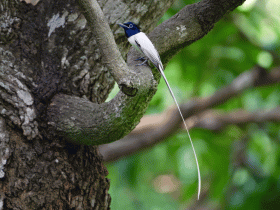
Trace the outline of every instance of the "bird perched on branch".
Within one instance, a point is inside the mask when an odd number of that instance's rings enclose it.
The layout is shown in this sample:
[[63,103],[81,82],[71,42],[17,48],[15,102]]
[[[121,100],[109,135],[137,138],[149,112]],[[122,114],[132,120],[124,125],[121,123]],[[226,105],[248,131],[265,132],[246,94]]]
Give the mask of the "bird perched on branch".
[[141,32],[139,27],[135,24],[132,22],[128,22],[123,24],[117,24],[120,26],[124,29],[126,36],[128,40],[134,47],[137,50],[145,56],[148,58],[146,59],[142,58],[136,59],[139,60],[143,60],[145,61],[139,65],[142,65],[148,61],[146,60],[150,60],[158,70],[164,79],[166,84],[173,99],[178,109],[180,115],[183,121],[185,127],[187,131],[190,141],[194,154],[196,162],[198,174],[198,199],[199,199],[201,188],[201,178],[200,173],[199,166],[196,153],[194,147],[191,137],[186,124],[183,116],[179,106],[171,88],[167,80],[163,71],[164,69],[158,52],[151,41],[150,40],[146,35],[145,33]]

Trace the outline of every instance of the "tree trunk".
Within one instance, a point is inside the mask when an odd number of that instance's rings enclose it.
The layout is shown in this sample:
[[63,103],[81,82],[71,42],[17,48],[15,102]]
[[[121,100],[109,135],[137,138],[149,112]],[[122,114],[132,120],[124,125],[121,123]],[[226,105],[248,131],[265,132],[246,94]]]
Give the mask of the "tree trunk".
[[[73,0],[45,0],[37,1],[1,0],[0,5],[0,133],[0,209],[110,209],[109,180],[105,177],[108,173],[95,146],[76,145],[65,140],[63,136],[58,136],[49,126],[47,111],[53,97],[58,93],[80,97],[94,103],[100,103],[104,102],[115,83],[107,68],[101,61],[101,53],[97,42],[78,6],[77,2]],[[132,11],[138,8],[129,9],[125,4],[109,0],[100,4],[108,21],[111,25],[114,33],[118,29],[116,23],[121,17],[129,19],[141,15]],[[152,14],[156,18],[146,24],[153,26],[173,1],[166,1],[163,9],[155,12],[153,3],[149,4],[153,9],[146,10],[146,14]],[[118,45],[124,55],[128,49],[128,44]],[[118,34],[114,36],[118,43],[122,40],[123,34]],[[129,4],[137,4],[132,0]]]
[[[103,165],[102,160],[96,150],[96,147],[84,146],[77,146],[56,141],[42,140],[34,140],[31,142],[26,141],[21,132],[10,129],[5,130],[8,151],[7,156],[11,154],[5,166],[5,177],[2,177],[1,183],[2,195],[2,203],[4,201],[4,209],[99,209],[109,209],[110,201],[110,195],[108,194],[109,186],[109,181],[106,177],[107,171]],[[4,121],[2,118],[1,123],[3,129]]]
[[17,1],[5,0],[1,3],[1,14],[0,19],[1,27],[0,64],[1,73],[0,78],[0,92],[1,96],[0,105],[1,116],[0,120],[1,148],[1,171],[0,194],[4,209],[109,209],[110,204],[109,187],[109,180],[105,177],[108,173],[104,166],[95,146],[84,146],[68,143],[47,130],[46,109],[52,97],[58,92],[63,92],[68,94],[87,97],[93,101],[101,103],[105,100],[114,83],[108,72],[99,62],[99,56],[98,49],[90,31],[86,26],[86,21],[79,11],[74,1],[41,1],[36,6]]
[[[0,209],[109,209],[111,199],[108,193],[109,181],[106,177],[107,171],[96,149],[96,145],[115,141],[129,133],[138,123],[156,90],[159,79],[159,73],[152,72],[149,66],[135,67],[134,59],[137,55],[132,50],[128,57],[127,62],[129,69],[124,65],[120,66],[127,77],[116,79],[113,72],[114,63],[109,64],[105,62],[116,57],[115,61],[124,60],[113,50],[108,56],[100,39],[97,16],[91,18],[92,11],[81,3],[88,1],[62,0],[1,0],[0,5],[0,166]],[[245,0],[233,0],[229,1],[219,0],[204,0],[199,3],[187,6],[171,19],[157,27],[150,36],[155,43],[165,63],[182,48],[204,36],[223,15],[240,5]],[[128,53],[128,43],[116,24],[130,20],[141,20],[144,31],[149,32],[175,0],[149,1],[122,1],[108,0],[98,2],[111,28],[104,35],[104,39],[110,38],[111,30],[123,56]],[[104,103],[116,80],[122,91],[109,103]],[[114,41],[109,47],[116,48]],[[190,33],[182,33],[185,29]],[[95,146],[80,145],[87,144]]]

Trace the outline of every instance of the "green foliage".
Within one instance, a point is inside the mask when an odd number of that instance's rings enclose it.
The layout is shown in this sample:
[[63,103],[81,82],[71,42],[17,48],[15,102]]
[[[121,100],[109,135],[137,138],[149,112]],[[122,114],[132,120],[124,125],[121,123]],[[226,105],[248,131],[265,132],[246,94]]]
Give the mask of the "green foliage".
[[[165,72],[176,97],[181,102],[186,102],[192,97],[206,97],[230,83],[243,72],[249,70],[257,64],[266,68],[279,67],[280,29],[279,8],[280,4],[278,0],[248,0],[245,5],[232,12],[215,25],[214,29],[202,39],[194,43],[176,55],[168,65]],[[199,160],[202,177],[202,193],[206,194],[203,202],[207,209],[278,209],[280,204],[280,172],[279,159],[280,153],[279,144],[280,134],[279,123],[268,122],[259,124],[249,124],[240,126],[230,125],[219,132],[200,129],[192,129],[191,133]],[[181,132],[171,136],[168,140],[149,149],[108,165],[109,175],[111,182],[112,209],[153,209],[157,210],[166,209],[185,209],[196,203],[197,189],[197,175],[195,161],[186,132]],[[280,105],[280,92],[279,85],[254,88],[245,91],[239,96],[231,99],[215,108],[227,113],[239,109],[250,111],[268,110]],[[165,84],[162,80],[157,91],[146,114],[159,113],[174,104]],[[165,191],[155,184],[157,177],[176,177],[170,184],[174,189]],[[196,2],[192,0],[182,0],[177,2],[165,15],[161,21],[169,18],[185,5]]]

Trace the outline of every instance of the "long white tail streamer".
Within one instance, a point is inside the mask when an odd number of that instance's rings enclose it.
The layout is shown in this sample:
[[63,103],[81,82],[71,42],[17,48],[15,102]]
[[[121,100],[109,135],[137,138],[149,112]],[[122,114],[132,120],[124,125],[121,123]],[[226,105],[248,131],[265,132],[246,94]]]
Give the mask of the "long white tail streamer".
[[142,32],[141,32],[129,37],[128,40],[135,48],[146,56],[148,57],[148,58],[155,66],[159,71],[164,79],[166,84],[173,99],[177,107],[184,124],[185,127],[187,131],[195,158],[197,167],[198,175],[198,198],[199,200],[201,189],[201,178],[199,166],[197,157],[193,143],[187,126],[179,106],[170,86],[167,80],[163,71],[163,67],[159,54],[153,44],[147,36]]
[[188,137],[189,137],[193,152],[195,157],[197,169],[198,175],[198,200],[199,200],[201,189],[201,178],[199,165],[197,157],[193,143],[187,126],[185,122],[185,120],[183,116],[177,101],[169,84],[167,80],[163,71],[163,68],[162,70],[160,65],[159,67],[159,70],[161,74],[164,79],[166,84],[173,99],[177,107],[184,124],[185,127],[187,131]]

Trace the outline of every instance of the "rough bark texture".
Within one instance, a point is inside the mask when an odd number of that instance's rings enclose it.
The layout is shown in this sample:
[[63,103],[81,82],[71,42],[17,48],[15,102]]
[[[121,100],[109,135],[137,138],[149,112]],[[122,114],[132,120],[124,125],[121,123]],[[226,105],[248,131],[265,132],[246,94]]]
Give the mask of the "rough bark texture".
[[77,146],[69,144],[64,144],[60,142],[45,142],[41,140],[35,140],[31,143],[22,141],[22,137],[20,133],[16,132],[10,132],[9,140],[11,156],[6,164],[5,177],[1,184],[1,188],[5,194],[4,209],[97,209],[109,209],[110,201],[110,197],[108,193],[109,187],[109,181],[105,178],[107,171],[102,164],[102,160],[94,147]]
[[[149,102],[155,93],[156,88],[160,78],[159,71],[154,71],[152,76],[151,71],[147,66],[135,66],[135,59],[140,57],[133,49],[128,53],[127,63],[133,79],[131,80],[137,90],[137,94],[133,97],[128,98],[125,94],[119,94],[112,100],[108,103],[100,105],[91,105],[83,101],[87,106],[83,109],[79,109],[78,113],[73,113],[76,107],[80,107],[81,105],[76,98],[66,97],[60,96],[53,98],[53,102],[49,108],[48,113],[49,124],[52,125],[54,130],[59,130],[65,136],[72,141],[82,140],[84,144],[90,144],[94,145],[102,143],[107,143],[115,141],[132,131],[139,122],[145,111]],[[149,35],[151,39],[158,49],[164,64],[182,48],[206,35],[216,22],[224,15],[241,4],[244,0],[234,0],[230,1],[216,0],[204,0],[196,4],[188,5],[171,18],[157,27]],[[91,113],[96,116],[99,115],[98,124],[86,123],[91,121],[92,116],[87,113]],[[84,116],[83,122],[78,119],[80,115]],[[98,33],[96,33],[97,39],[102,39],[102,36],[98,37]],[[102,132],[98,135],[95,134],[100,130]],[[119,134],[115,136],[116,130]],[[105,127],[109,129],[101,130]],[[89,0],[83,0],[84,3]],[[88,12],[86,17],[90,16]],[[95,27],[91,30],[97,30]],[[210,26],[207,29],[206,25]],[[110,109],[114,107],[113,111]]]
[[[96,39],[101,37],[95,37],[91,30],[97,30],[89,27],[76,1],[72,0],[41,0],[35,5],[27,4],[23,1],[15,0],[1,0],[0,5],[0,166],[0,208],[7,209],[109,209],[110,198],[108,194],[109,182],[106,177],[107,173],[97,152],[95,147],[76,145],[65,140],[70,139],[85,143],[94,145],[116,140],[130,132],[137,125],[154,93],[159,79],[159,74],[154,73],[154,79],[149,67],[145,66],[136,68],[133,59],[138,55],[133,52],[129,54],[127,65],[133,69],[133,74],[139,78],[137,85],[138,91],[135,97],[130,97],[120,92],[110,103],[103,103],[114,85],[114,81],[110,74],[106,64],[101,63],[102,55]],[[141,1],[124,1],[109,0],[99,2],[101,7],[114,35],[119,48],[123,56],[128,52],[128,43],[116,23],[130,20],[141,24],[143,31],[148,32],[152,30],[158,20],[171,5],[174,0],[154,1],[147,0]],[[211,25],[228,11],[235,7],[243,1],[232,0],[230,5],[225,1],[202,1],[202,5],[206,7],[208,3],[225,4],[221,13],[215,18],[211,18]],[[166,63],[171,54],[170,48],[176,49],[171,53],[175,53],[180,49],[166,43],[163,47],[157,44]],[[201,30],[199,24],[207,25],[203,18],[198,18],[197,29]],[[159,34],[159,39],[166,34],[155,31],[152,35],[152,39],[156,42],[155,35]],[[185,43],[192,42],[203,36],[199,34],[190,41],[185,41],[190,37],[183,37]],[[201,26],[204,35],[210,29]],[[194,10],[190,15],[204,14]],[[180,35],[184,29],[176,31]],[[205,13],[212,14],[215,9]]]
[[[114,81],[106,67],[101,61],[101,52],[93,34],[77,3],[73,0],[42,0],[35,5],[27,4],[18,0],[1,0],[0,5],[0,143],[0,209],[110,209],[109,181],[106,177],[107,172],[95,147],[72,144],[48,130],[46,111],[53,97],[58,93],[62,93],[74,96],[92,104],[104,102],[113,86]],[[123,33],[115,33],[122,31],[116,26],[116,22],[123,22],[128,19],[147,19],[146,23],[153,26],[173,1],[163,1],[159,3],[133,2],[128,3],[120,1],[110,0],[99,2],[118,42],[122,41]],[[128,50],[128,44],[119,45],[123,56]],[[156,13],[155,9],[161,7]]]

